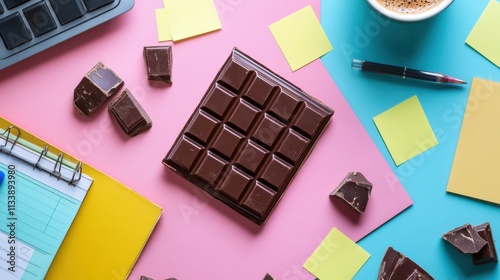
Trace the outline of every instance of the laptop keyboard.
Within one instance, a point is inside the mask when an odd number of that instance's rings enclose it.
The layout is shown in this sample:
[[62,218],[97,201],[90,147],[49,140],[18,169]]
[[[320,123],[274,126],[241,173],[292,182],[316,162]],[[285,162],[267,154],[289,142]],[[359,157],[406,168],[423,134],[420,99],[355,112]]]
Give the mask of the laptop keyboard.
[[131,9],[134,4],[134,0],[0,0],[0,69],[5,68],[28,57],[85,31],[119,15]]

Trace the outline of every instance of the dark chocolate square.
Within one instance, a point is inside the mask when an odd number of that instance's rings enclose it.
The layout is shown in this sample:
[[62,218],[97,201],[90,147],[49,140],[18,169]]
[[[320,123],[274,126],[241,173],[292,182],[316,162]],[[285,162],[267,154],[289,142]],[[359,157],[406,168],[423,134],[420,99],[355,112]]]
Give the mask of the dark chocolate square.
[[125,89],[108,107],[109,110],[115,118],[122,129],[127,135],[131,136],[135,136],[148,129],[152,127],[152,122],[150,118],[142,107],[129,90]]
[[215,154],[208,152],[205,156],[200,162],[200,164],[196,170],[194,171],[194,175],[198,177],[202,181],[206,183],[206,187],[214,188],[217,179],[222,172],[224,168],[227,163],[226,161],[216,156]]
[[388,247],[384,256],[381,262],[379,270],[377,280],[399,280],[403,279],[408,280],[412,279],[419,280],[433,280],[434,278],[426,271],[416,263],[412,260],[406,256],[390,247]]
[[111,69],[102,62],[99,62],[85,75],[75,89],[74,94],[73,103],[76,109],[83,115],[89,117],[111,96],[119,90],[124,83],[122,79]]
[[372,187],[372,183],[369,182],[362,173],[358,172],[349,172],[339,185],[337,186],[335,190],[331,192],[330,197],[341,201],[348,204],[351,208],[355,210],[359,213],[364,213],[371,194]]
[[248,141],[242,149],[240,154],[235,161],[235,165],[240,167],[246,170],[250,174],[254,175],[257,171],[259,167],[263,164],[264,159],[269,153],[268,151],[256,143],[252,141]]
[[211,92],[203,102],[203,109],[209,111],[215,115],[219,118],[223,116],[229,106],[231,102],[235,97],[232,93],[217,85],[215,85],[211,90]]
[[481,265],[498,261],[498,257],[495,246],[494,241],[493,235],[491,229],[490,223],[489,222],[474,227],[480,237],[484,239],[487,243],[479,252],[471,254],[474,265]]
[[443,239],[447,241],[456,248],[459,252],[466,254],[478,253],[488,242],[481,237],[473,226],[469,224],[464,225],[451,230],[443,235]]
[[264,117],[257,126],[252,136],[253,139],[263,144],[266,148],[270,149],[281,134],[285,127],[286,126],[279,121],[267,114],[266,113]]
[[230,199],[236,202],[240,200],[241,196],[247,187],[247,185],[252,181],[252,177],[247,174],[243,171],[240,170],[235,167],[233,167],[230,171],[225,180],[221,185],[219,189],[220,192],[225,195]]
[[192,117],[190,122],[186,130],[186,134],[202,143],[202,144],[206,144],[209,138],[212,134],[216,127],[220,122],[216,119],[205,113],[201,111]]
[[234,152],[243,138],[244,136],[227,126],[224,126],[221,132],[217,135],[213,145],[214,149],[220,153],[223,157],[227,158],[231,158]]
[[183,137],[182,139],[178,140],[173,148],[174,152],[170,154],[168,160],[178,166],[184,170],[192,170],[192,168],[199,155],[203,150],[205,148],[188,137]]
[[172,66],[173,62],[172,51],[172,46],[148,46],[143,48],[143,53],[146,64],[148,79],[154,81],[160,81],[170,85],[172,84]]

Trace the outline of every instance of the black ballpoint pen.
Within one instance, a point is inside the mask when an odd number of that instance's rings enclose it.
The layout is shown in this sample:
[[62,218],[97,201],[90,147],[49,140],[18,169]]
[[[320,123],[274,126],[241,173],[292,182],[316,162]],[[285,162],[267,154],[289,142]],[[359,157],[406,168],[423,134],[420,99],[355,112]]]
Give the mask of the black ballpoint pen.
[[405,67],[383,64],[379,63],[353,59],[352,64],[352,68],[358,70],[389,75],[396,76],[403,78],[409,78],[428,81],[438,83],[464,84],[468,84],[465,81],[455,78],[438,73],[432,72],[413,69]]

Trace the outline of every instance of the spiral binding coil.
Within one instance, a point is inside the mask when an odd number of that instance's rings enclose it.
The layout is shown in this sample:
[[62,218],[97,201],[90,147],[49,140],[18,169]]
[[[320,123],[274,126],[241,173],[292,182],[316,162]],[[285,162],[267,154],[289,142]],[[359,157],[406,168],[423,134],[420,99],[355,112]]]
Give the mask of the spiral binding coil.
[[[32,160],[25,158],[23,158],[13,153],[13,150],[16,145],[25,149],[32,151],[34,151],[28,147],[22,146],[18,141],[21,135],[21,130],[15,126],[9,126],[1,135],[0,133],[1,138],[5,138],[5,142],[0,147],[0,151],[16,157],[21,160],[32,165],[36,169],[42,170],[48,172],[50,175],[55,177],[59,180],[63,180],[74,186],[78,183],[82,175],[82,163],[80,160],[74,167],[70,167],[64,164],[64,154],[61,152],[55,161],[48,156],[49,149],[49,145],[46,145],[44,149],[40,152],[35,152],[39,154]],[[48,160],[54,163],[53,169],[42,168],[40,164],[42,160]],[[71,171],[71,176],[63,175],[62,170],[63,166]],[[17,130],[17,134],[13,133]]]

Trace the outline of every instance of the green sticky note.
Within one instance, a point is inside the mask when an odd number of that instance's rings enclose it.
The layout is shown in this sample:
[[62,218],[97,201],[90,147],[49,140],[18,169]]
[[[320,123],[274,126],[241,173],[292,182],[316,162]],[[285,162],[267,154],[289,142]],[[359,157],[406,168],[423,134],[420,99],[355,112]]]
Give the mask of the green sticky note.
[[339,280],[352,279],[369,258],[370,256],[367,252],[346,236],[336,228],[333,228],[305,263],[303,267],[319,279],[324,280]]
[[288,62],[293,72],[332,50],[333,48],[311,6],[308,6],[270,25],[269,28],[271,32]]
[[177,41],[196,36],[221,29],[221,23],[213,0],[162,0],[168,16],[172,40]]
[[500,25],[500,3],[495,0],[491,0],[467,38],[466,43],[493,63],[499,67],[500,67],[500,50],[498,47],[500,44],[500,34],[497,29]]
[[398,166],[408,160],[437,145],[438,142],[434,134],[417,96],[413,96],[405,101],[382,113],[373,118],[373,120],[387,147],[396,165]]

